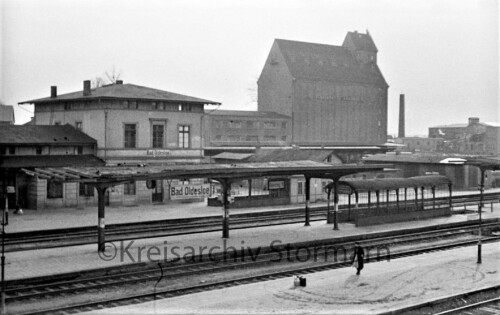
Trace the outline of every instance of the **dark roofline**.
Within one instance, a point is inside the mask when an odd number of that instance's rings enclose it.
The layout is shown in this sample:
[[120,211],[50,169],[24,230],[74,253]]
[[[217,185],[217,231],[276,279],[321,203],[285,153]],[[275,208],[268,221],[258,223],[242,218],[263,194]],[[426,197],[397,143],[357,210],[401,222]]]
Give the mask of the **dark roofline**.
[[[94,92],[98,89],[102,89],[110,87],[121,86],[131,86],[139,88],[157,91],[194,99],[192,100],[172,100],[157,98],[131,97],[116,96],[83,95],[83,90],[57,95],[57,97],[46,97],[20,102],[17,104],[34,104],[55,103],[72,101],[99,100],[106,100],[110,99],[115,100],[126,100],[149,101],[159,101],[171,103],[205,104],[220,105],[221,103],[194,97],[177,93],[162,90],[138,85],[127,83],[129,84],[111,84],[92,89],[89,91]],[[79,94],[72,97],[70,96],[73,94]]]

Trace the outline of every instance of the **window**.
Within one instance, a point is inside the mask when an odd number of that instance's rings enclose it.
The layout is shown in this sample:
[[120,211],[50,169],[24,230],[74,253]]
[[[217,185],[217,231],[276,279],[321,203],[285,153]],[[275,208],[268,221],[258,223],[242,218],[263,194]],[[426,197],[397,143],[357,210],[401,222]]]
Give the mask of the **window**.
[[281,139],[282,141],[286,141],[287,140],[287,136],[282,136]]
[[6,153],[6,147],[2,146],[0,146],[0,155],[5,155]]
[[122,186],[124,186],[124,195],[135,195],[136,193],[136,189],[135,182],[131,182],[133,183],[126,183]]
[[79,130],[82,130],[82,123],[81,121],[77,121],[76,123],[75,121],[75,128]]
[[182,125],[178,127],[178,147],[181,148],[189,148],[190,146],[190,127],[188,126]]
[[258,128],[258,122],[254,121],[247,121],[247,128],[251,129]]
[[191,104],[179,104],[179,111],[191,112],[192,111],[192,107]]
[[215,140],[219,141],[222,140],[222,135],[215,135]]
[[79,195],[81,196],[90,197],[94,196],[94,187],[90,186],[92,185],[83,184],[85,183],[80,183],[79,186]]
[[282,122],[281,127],[282,129],[286,129],[287,125],[287,122]]
[[42,153],[42,147],[41,146],[37,146],[36,149],[36,155],[41,155]]
[[228,138],[229,141],[240,141],[241,139],[242,138],[238,135],[229,135]]
[[224,121],[220,120],[216,120],[215,123],[215,128],[224,128]]
[[252,135],[247,135],[246,137],[246,141],[250,141],[257,142],[259,140],[258,136]]
[[266,121],[268,122],[264,122],[264,128],[276,128],[276,123],[274,122]]
[[303,182],[298,182],[297,190],[297,194],[299,195],[303,195],[304,194],[303,189]]
[[264,141],[274,141],[276,140],[276,136],[272,135],[265,135],[264,137]]
[[63,198],[63,184],[60,182],[48,181],[47,184],[47,198],[53,199],[56,198]]
[[9,149],[9,155],[15,155],[15,151],[16,151],[14,146],[10,146]]
[[77,153],[78,155],[82,155],[83,153],[83,146],[77,146]]
[[69,103],[64,103],[64,109],[67,110],[71,110],[71,104]]
[[241,128],[241,121],[229,121],[228,127],[231,128]]
[[125,139],[124,143],[124,147],[127,148],[135,148],[136,146],[136,124],[125,124],[124,127],[124,139]]
[[153,124],[152,144],[153,148],[163,148],[164,140],[164,125],[160,124],[155,124],[154,126]]

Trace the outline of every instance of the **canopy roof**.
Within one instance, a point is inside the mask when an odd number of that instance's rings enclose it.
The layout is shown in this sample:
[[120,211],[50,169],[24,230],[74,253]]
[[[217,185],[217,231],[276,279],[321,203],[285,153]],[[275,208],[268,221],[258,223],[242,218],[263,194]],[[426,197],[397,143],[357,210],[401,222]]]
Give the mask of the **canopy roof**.
[[[451,180],[448,177],[440,175],[427,175],[423,176],[418,176],[407,178],[387,178],[363,180],[343,180],[338,182],[339,193],[349,194],[353,192],[368,191],[395,190],[400,188],[419,187],[433,187],[447,184],[451,184]],[[326,188],[332,188],[334,183],[329,183]]]
[[68,182],[74,181],[98,184],[117,185],[125,182],[161,179],[198,178],[208,178],[218,180],[236,181],[241,179],[268,176],[302,175],[317,178],[339,178],[346,175],[362,172],[373,171],[380,171],[392,166],[384,164],[376,165],[356,165],[352,164],[334,165],[310,161],[290,161],[287,162],[253,163],[231,164],[210,164],[188,165],[156,166],[147,166],[93,167],[36,169],[32,170],[22,169],[26,174],[52,180]]

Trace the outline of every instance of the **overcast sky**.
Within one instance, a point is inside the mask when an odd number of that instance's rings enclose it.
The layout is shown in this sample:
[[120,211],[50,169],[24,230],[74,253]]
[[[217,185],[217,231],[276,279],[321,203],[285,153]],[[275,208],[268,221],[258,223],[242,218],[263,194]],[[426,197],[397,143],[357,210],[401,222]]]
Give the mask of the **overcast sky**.
[[389,86],[389,134],[397,134],[399,93],[406,96],[406,135],[426,135],[428,126],[455,123],[465,123],[468,117],[477,116],[483,121],[499,121],[499,32],[497,0],[282,0],[191,0],[133,1],[71,0],[2,0],[2,51],[0,102],[15,106],[16,124],[29,121],[33,107],[24,105],[20,108],[16,103],[50,95],[50,85],[57,85],[59,94],[81,90],[83,80],[91,79],[114,67],[122,72],[123,82],[136,84],[221,102],[223,109],[256,110],[256,82],[275,38],[312,42],[340,46],[348,31],[370,32],[378,49],[378,64]]

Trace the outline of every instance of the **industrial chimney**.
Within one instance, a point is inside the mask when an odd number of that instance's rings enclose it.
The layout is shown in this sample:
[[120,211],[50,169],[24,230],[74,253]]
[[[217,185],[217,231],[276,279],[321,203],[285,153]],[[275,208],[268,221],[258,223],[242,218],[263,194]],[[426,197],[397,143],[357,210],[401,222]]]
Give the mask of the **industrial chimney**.
[[53,98],[57,98],[57,86],[51,86],[51,96],[49,97]]
[[398,138],[404,138],[405,136],[405,96],[404,94],[400,94],[399,107],[399,123]]
[[90,80],[86,80],[84,81],[83,82],[83,96],[90,96],[91,94],[91,82]]

